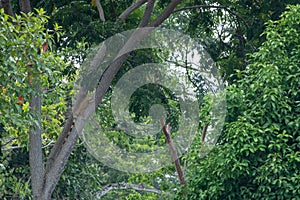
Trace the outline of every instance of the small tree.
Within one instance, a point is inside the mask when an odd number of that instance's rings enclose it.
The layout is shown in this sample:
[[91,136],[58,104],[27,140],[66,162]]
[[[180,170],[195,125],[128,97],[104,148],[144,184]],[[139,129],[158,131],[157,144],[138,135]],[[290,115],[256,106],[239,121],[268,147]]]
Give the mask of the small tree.
[[[43,167],[42,160],[42,145],[46,145],[53,139],[57,137],[58,133],[61,129],[60,125],[63,118],[63,112],[66,108],[65,101],[62,97],[65,91],[64,86],[61,82],[64,76],[62,72],[66,65],[63,57],[46,49],[51,47],[53,37],[53,33],[57,33],[60,27],[56,25],[54,31],[47,30],[45,26],[48,21],[48,18],[43,10],[36,10],[36,14],[31,13],[19,15],[12,17],[5,14],[3,8],[0,11],[0,72],[0,103],[1,101],[0,116],[1,125],[5,130],[1,130],[1,140],[3,144],[8,150],[15,149],[29,149],[30,154],[29,161],[32,173],[31,181],[36,182],[35,176],[39,179],[43,179],[42,174]],[[4,159],[1,168],[1,185],[3,184],[0,196],[7,197],[11,196],[12,198],[28,196],[29,191],[28,182],[24,183],[21,178],[24,174],[28,174],[28,169],[14,165],[13,168],[9,162],[14,163],[13,159]],[[28,157],[24,154],[20,163],[28,164]],[[9,157],[9,153],[5,151],[3,157]],[[42,134],[42,130],[43,125],[48,127]],[[42,143],[41,137],[45,138]],[[43,107],[41,102],[43,98]]]

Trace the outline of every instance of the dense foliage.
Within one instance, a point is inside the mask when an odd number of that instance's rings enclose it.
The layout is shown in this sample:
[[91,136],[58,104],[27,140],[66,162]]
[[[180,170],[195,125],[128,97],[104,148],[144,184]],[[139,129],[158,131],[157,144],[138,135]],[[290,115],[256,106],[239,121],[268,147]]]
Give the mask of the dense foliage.
[[300,196],[300,136],[299,132],[300,120],[300,94],[299,90],[300,80],[300,48],[299,44],[300,32],[300,6],[290,6],[288,11],[283,14],[280,20],[268,22],[267,28],[264,32],[266,40],[256,53],[252,54],[250,63],[245,71],[237,72],[243,78],[227,88],[228,109],[227,124],[220,142],[210,154],[203,159],[199,159],[197,154],[192,154],[189,158],[189,186],[182,188],[180,199],[292,199]]
[[[129,174],[112,169],[93,158],[79,139],[69,159],[52,197],[56,199],[94,199],[97,194],[114,183],[132,184],[143,189],[137,190],[131,188],[110,190],[103,199],[266,199],[292,199],[300,196],[300,137],[299,133],[300,119],[300,70],[300,28],[300,6],[288,6],[288,11],[281,15],[286,9],[287,4],[297,4],[298,0],[230,1],[197,0],[181,2],[172,14],[161,26],[178,30],[202,42],[205,48],[220,67],[221,74],[230,86],[226,90],[228,105],[226,124],[217,144],[207,156],[201,157],[203,146],[199,133],[189,151],[180,159],[188,185],[181,186],[173,164],[151,173]],[[105,22],[99,16],[95,0],[51,0],[30,0],[32,8],[43,8],[28,14],[20,13],[20,4],[16,1],[10,2],[16,15],[12,17],[0,12],[0,154],[0,199],[32,199],[31,177],[29,166],[28,133],[37,123],[39,117],[30,110],[30,99],[42,89],[42,150],[45,159],[48,155],[64,126],[72,105],[72,88],[78,74],[78,67],[86,57],[90,48],[117,33],[137,27],[144,14],[146,5],[137,8],[123,21],[119,17],[135,0],[118,1],[110,0],[101,1],[105,17]],[[126,72],[143,63],[162,62],[165,58],[155,49],[147,49],[132,52],[115,77],[102,102],[97,110],[100,124],[109,130],[105,133],[113,143],[128,151],[147,151],[157,144],[164,145],[166,140],[163,134],[137,141],[117,129],[110,106],[111,89]],[[167,88],[150,84],[142,87],[135,91],[130,100],[129,111],[134,122],[146,122],[149,118],[149,108],[154,104],[162,104],[170,113],[168,120],[174,129],[179,114],[178,101]],[[209,122],[210,102],[209,96],[205,96],[201,109],[200,129]],[[171,1],[156,1],[150,20],[156,19]],[[201,79],[192,73],[187,77],[197,85],[198,96],[202,98]],[[158,190],[161,194],[144,191],[143,187]],[[45,44],[49,46],[46,52],[41,53]],[[1,8],[4,1],[0,1]]]

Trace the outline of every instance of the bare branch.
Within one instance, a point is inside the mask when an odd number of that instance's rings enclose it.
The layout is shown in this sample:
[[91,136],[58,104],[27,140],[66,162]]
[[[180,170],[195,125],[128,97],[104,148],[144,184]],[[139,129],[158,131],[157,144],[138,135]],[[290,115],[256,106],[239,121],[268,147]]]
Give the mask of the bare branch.
[[[43,188],[43,199],[49,199],[61,175],[69,157],[71,152],[73,149],[83,129],[86,119],[90,117],[95,111],[95,107],[94,103],[90,103],[89,99],[90,99],[85,88],[81,87],[78,95],[77,96],[81,97],[76,99],[77,103],[74,105],[79,105],[75,109],[74,113],[74,117],[69,118],[66,124],[62,134],[60,135],[55,147],[51,153],[47,163],[44,179],[45,180]],[[95,98],[90,98],[94,101]],[[81,94],[87,94],[85,96]]]
[[129,14],[130,14],[135,10],[148,1],[146,0],[138,0],[138,1],[126,9],[119,17],[120,19],[125,20]]
[[134,49],[137,44],[150,34],[150,33],[154,28],[150,27],[148,28],[138,29],[132,33],[132,34],[128,40],[119,52],[119,55],[110,66],[106,69],[105,70],[101,76],[97,86],[96,91],[95,104],[96,106],[100,104],[102,100],[114,77],[117,73],[121,67],[124,62],[125,62],[127,58],[129,53]]
[[148,1],[143,17],[140,24],[139,23],[139,27],[143,27],[147,25],[149,22],[151,15],[153,11],[155,0],[148,0]]
[[[8,148],[1,147],[1,150],[4,151],[10,151],[11,150],[24,148],[27,146],[12,146],[10,147],[6,147]],[[52,139],[48,144],[42,147],[43,149],[48,147],[52,145],[53,143],[54,145],[54,141]]]
[[142,191],[154,193],[158,194],[162,194],[162,191],[155,188],[148,188],[143,186],[145,185],[141,184],[136,184],[120,183],[116,183],[114,184],[110,184],[106,186],[100,191],[96,194],[96,198],[99,199],[106,195],[109,191],[113,190],[128,189],[132,189],[138,191]]
[[42,147],[43,149],[47,148],[53,144],[55,143],[52,139],[49,143]]
[[14,141],[12,140],[15,140],[19,138],[20,137],[15,137],[11,138],[11,137],[6,140],[8,141],[4,141],[6,142],[1,145],[4,146],[5,146],[12,142]]
[[51,150],[46,163],[45,174],[44,176],[49,173],[49,171],[53,166],[54,161],[57,159],[59,153],[60,153],[62,145],[63,147],[64,139],[68,136],[69,130],[70,130],[73,123],[73,117],[69,117],[66,121],[64,127],[64,128],[61,134],[59,135],[57,140]]
[[105,17],[103,9],[101,5],[100,0],[95,0],[99,15],[100,19],[104,22],[105,22]]
[[162,14],[153,21],[149,26],[150,27],[156,27],[158,26],[172,14],[175,8],[182,0],[172,0],[172,1],[167,7]]
[[[90,103],[86,104],[85,100],[87,96],[87,91],[85,88],[81,87],[76,97],[76,101],[74,105],[74,110],[73,111],[76,116],[73,117],[73,114],[69,117],[65,124],[62,132],[59,136],[55,144],[51,150],[50,154],[47,160],[45,173],[44,176],[45,181],[43,191],[45,200],[52,196],[51,195],[56,185],[67,162],[69,156],[75,145],[82,130],[83,124],[76,124],[76,128],[71,128],[74,127],[76,122],[75,119],[85,114],[86,110],[91,107]],[[91,63],[91,71],[97,70],[98,65],[104,57],[106,52],[106,46],[102,45]],[[95,110],[95,106],[93,103],[92,105]]]
[[160,120],[161,126],[162,126],[162,130],[166,138],[166,140],[169,146],[169,148],[171,152],[172,161],[174,162],[180,183],[184,185],[185,184],[185,180],[183,176],[183,173],[181,168],[179,159],[175,148],[171,139],[170,130],[170,123],[169,123],[166,125],[165,125],[163,120]]
[[1,148],[1,151],[9,151],[15,149],[20,149],[26,147],[24,146],[11,146],[13,147]]
[[228,8],[224,6],[210,5],[196,5],[192,6],[189,6],[180,8],[173,11],[173,13],[180,12],[186,10],[196,9],[203,8],[212,8],[223,9],[227,8],[226,9]]

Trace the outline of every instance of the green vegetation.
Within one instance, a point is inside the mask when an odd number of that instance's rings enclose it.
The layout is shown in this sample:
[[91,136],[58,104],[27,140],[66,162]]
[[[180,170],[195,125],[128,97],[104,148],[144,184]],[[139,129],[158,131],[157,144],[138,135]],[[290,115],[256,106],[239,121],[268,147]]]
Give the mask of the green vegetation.
[[300,32],[300,6],[290,6],[288,11],[283,14],[280,20],[273,22],[269,22],[267,28],[264,32],[266,39],[257,53],[252,54],[246,70],[237,72],[241,79],[227,88],[228,110],[227,123],[219,143],[209,155],[201,160],[195,152],[188,157],[189,168],[189,185],[182,188],[179,198],[186,199],[292,199],[300,196],[300,150],[299,146],[300,106],[300,94],[299,90],[300,80],[299,56],[300,52],[299,40]]
[[[132,1],[97,0],[71,1],[24,0],[22,4],[9,0],[0,2],[0,195],[0,199],[94,199],[98,196],[102,199],[196,199],[297,199],[300,195],[300,66],[300,7],[297,0],[273,1],[182,1],[177,0],[169,1]],[[90,153],[77,133],[70,131],[72,126],[72,104],[73,86],[78,78],[79,66],[89,59],[88,54],[96,45],[117,33],[148,25],[152,25],[179,30],[194,39],[202,42],[205,48],[217,64],[226,83],[227,112],[225,125],[217,143],[207,155],[201,156],[206,147],[202,143],[202,129],[209,123],[212,100],[203,87],[203,79],[194,72],[187,70],[187,78],[194,83],[197,96],[200,100],[199,129],[189,150],[180,159],[186,184],[180,185],[174,165],[167,166],[153,172],[136,174],[132,174],[112,169],[95,159]],[[122,76],[135,67],[145,63],[159,63],[167,60],[172,52],[162,52],[157,49],[135,50],[128,56],[109,83],[103,83],[103,95],[96,111],[99,123],[105,130],[110,142],[129,152],[145,152],[153,149],[155,145],[165,145],[165,138],[162,133],[142,139],[136,139],[119,130],[114,120],[110,105],[110,101],[113,87]],[[148,84],[135,91],[131,98],[128,110],[135,123],[149,123],[149,108],[155,104],[162,104],[169,113],[166,121],[176,130],[180,113],[179,101],[168,88],[160,87],[154,84]],[[127,8],[140,2],[142,5],[126,16]],[[177,62],[179,68],[183,66],[184,60]]]

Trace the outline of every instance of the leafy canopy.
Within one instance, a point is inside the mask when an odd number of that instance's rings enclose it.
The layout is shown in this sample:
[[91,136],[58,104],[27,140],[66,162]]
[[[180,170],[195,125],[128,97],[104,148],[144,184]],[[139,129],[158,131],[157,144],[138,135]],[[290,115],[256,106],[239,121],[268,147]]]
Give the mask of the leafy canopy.
[[227,88],[228,108],[227,124],[220,142],[208,156],[201,160],[196,153],[189,156],[189,185],[181,190],[178,196],[179,199],[291,199],[300,195],[300,136],[299,132],[300,120],[300,93],[299,89],[300,81],[300,70],[299,66],[300,56],[300,5],[295,6],[289,6],[287,11],[282,15],[280,20],[268,22],[265,32],[266,40],[260,48],[258,52],[251,55],[251,61],[246,70],[237,73],[244,78]]

